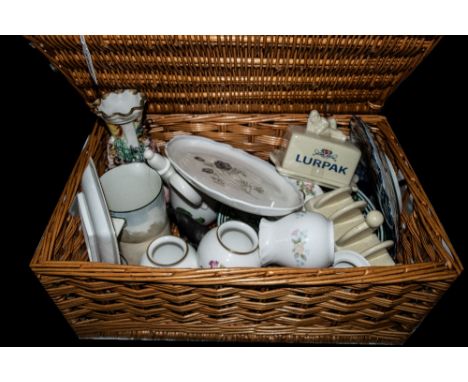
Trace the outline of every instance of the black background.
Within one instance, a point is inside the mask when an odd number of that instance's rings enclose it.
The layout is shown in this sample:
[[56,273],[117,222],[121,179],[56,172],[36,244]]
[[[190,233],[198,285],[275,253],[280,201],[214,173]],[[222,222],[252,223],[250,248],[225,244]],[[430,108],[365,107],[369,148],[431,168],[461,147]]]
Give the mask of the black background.
[[[2,228],[4,265],[1,274],[6,282],[3,291],[2,317],[7,320],[2,338],[3,345],[127,345],[122,341],[79,341],[31,271],[28,265],[86,138],[95,120],[82,99],[61,74],[52,70],[47,60],[21,37],[3,35],[0,39],[2,48],[2,109],[3,155],[2,167],[7,176],[3,183],[4,196],[3,207],[8,213],[5,220],[8,224]],[[464,112],[467,107],[466,62],[463,57],[468,38],[446,36],[431,54],[389,98],[381,114],[386,115],[442,222],[462,262],[466,263],[468,230],[467,217],[468,194],[465,185],[468,173],[466,134],[468,119]],[[466,276],[464,272],[407,342],[410,346],[431,345],[466,345],[465,335],[468,320],[464,311],[467,299]],[[173,342],[143,342],[147,345],[179,345]]]

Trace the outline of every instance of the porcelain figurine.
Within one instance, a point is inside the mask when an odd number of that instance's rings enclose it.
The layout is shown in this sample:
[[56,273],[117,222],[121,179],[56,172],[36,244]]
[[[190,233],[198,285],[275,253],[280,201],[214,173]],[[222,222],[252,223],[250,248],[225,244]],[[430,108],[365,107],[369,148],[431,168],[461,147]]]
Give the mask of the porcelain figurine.
[[260,262],[258,246],[259,243],[257,234],[253,228],[243,222],[231,220],[224,223],[219,226],[212,229],[203,237],[198,247],[199,260],[201,268],[216,268],[239,267],[260,267]]
[[259,252],[262,265],[274,264],[291,267],[318,268],[328,267],[333,263],[334,255],[334,235],[332,222],[320,214],[308,212],[296,212],[285,217],[277,221],[270,221],[265,218],[261,220],[259,230]]
[[141,260],[140,265],[159,268],[199,268],[198,256],[194,248],[179,237],[168,235],[154,240],[149,246],[145,254]]
[[335,118],[329,118],[321,117],[317,110],[312,110],[309,115],[307,124],[306,131],[314,133],[318,135],[330,137],[341,142],[345,142],[347,138],[345,134],[341,131],[337,129],[337,124]]
[[142,120],[145,102],[145,96],[133,89],[125,89],[107,93],[93,103],[93,109],[95,113],[105,121],[111,134],[108,146],[108,155],[111,159],[111,164],[129,163],[135,161],[143,162],[143,151],[150,141],[143,134]]

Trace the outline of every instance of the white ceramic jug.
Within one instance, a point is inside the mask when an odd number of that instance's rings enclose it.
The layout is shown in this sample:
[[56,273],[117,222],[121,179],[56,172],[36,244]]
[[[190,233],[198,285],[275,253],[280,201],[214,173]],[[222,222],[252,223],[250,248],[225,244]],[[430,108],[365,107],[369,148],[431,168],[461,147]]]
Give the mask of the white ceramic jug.
[[328,267],[333,263],[334,257],[334,231],[332,222],[320,214],[308,212],[296,212],[276,221],[270,221],[264,218],[261,220],[259,230],[259,252],[262,265],[274,264],[291,267],[318,268]]

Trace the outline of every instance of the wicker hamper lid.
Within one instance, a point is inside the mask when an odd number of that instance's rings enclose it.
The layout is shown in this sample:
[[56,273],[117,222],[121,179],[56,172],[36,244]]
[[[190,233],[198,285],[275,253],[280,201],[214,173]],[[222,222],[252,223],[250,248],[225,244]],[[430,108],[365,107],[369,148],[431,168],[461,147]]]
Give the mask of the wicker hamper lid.
[[85,36],[28,36],[29,40],[46,55],[53,65],[61,71],[78,90],[87,102],[91,103],[102,93],[122,88],[135,88],[147,94],[149,113],[214,113],[223,112],[246,113],[307,113],[313,109],[331,113],[374,113],[379,111],[386,99],[402,80],[406,78],[432,49],[438,41],[439,37],[415,36],[196,36]]

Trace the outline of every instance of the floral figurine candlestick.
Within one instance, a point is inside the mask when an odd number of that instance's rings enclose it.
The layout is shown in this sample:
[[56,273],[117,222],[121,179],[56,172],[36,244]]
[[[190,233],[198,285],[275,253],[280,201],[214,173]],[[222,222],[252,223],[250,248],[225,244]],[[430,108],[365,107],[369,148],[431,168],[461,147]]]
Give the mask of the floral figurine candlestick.
[[111,134],[108,146],[108,151],[109,167],[123,163],[127,163],[136,161],[140,162],[144,161],[143,153],[145,148],[149,145],[149,141],[143,134],[142,120],[144,107],[146,99],[144,95],[133,89],[123,89],[107,93],[93,103],[93,109],[95,113],[105,121]]

